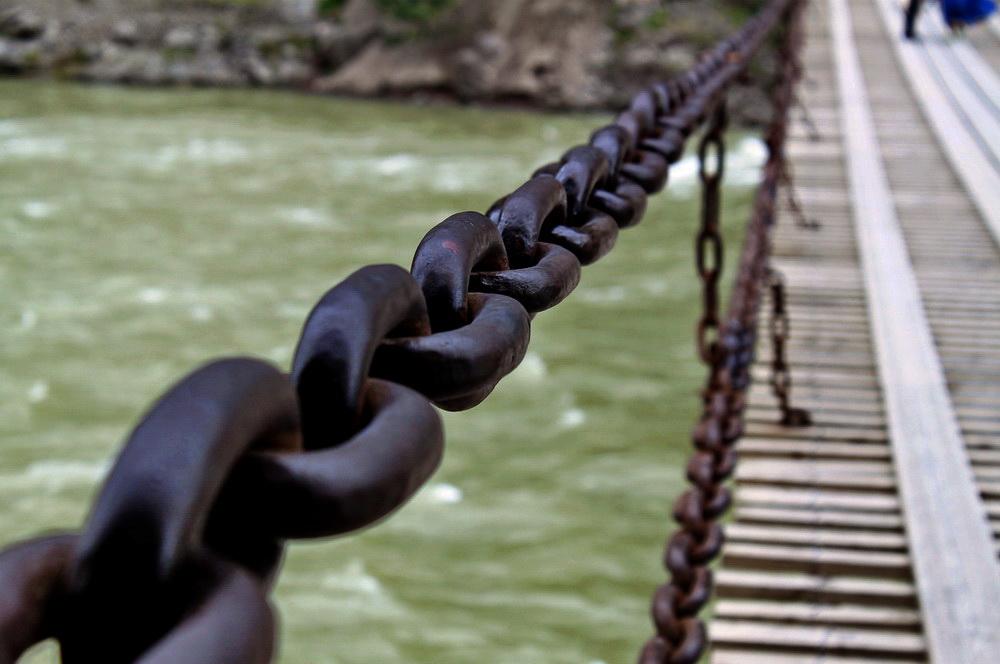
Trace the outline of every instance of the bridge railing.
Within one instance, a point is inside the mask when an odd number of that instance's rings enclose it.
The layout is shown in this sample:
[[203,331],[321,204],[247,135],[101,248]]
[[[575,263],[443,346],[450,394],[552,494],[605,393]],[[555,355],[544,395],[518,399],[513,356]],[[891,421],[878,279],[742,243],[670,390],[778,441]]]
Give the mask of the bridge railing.
[[[654,594],[653,615],[656,633],[639,656],[642,662],[695,662],[707,645],[699,614],[711,595],[710,563],[723,545],[719,520],[731,502],[725,484],[735,465],[734,443],[740,434],[763,288],[782,293],[769,263],[769,240],[779,183],[787,176],[783,151],[788,112],[798,78],[803,0],[770,0],[742,29],[710,50],[687,73],[639,92],[613,123],[595,130],[588,144],[573,147],[487,211],[457,213],[431,229],[418,246],[409,272],[392,264],[363,267],[326,292],[304,324],[289,374],[257,358],[227,358],[208,362],[171,387],[133,428],[81,530],[18,543],[0,553],[0,664],[14,661],[32,644],[55,637],[67,662],[270,662],[275,640],[274,616],[268,598],[288,539],[340,536],[382,519],[408,500],[436,469],[443,452],[443,428],[435,407],[461,411],[479,404],[525,355],[533,316],[561,302],[577,285],[582,267],[601,258],[614,246],[619,230],[636,225],[645,213],[647,196],[662,190],[690,135],[706,126],[699,149],[704,210],[696,244],[696,263],[703,283],[704,311],[698,326],[698,352],[710,371],[687,474],[693,485],[674,505],[679,529],[668,541],[665,560],[671,579]],[[724,254],[719,220],[727,95],[771,33],[781,30],[773,119],[766,134],[769,153],[747,231],[729,307],[722,320],[718,292]],[[787,405],[788,373],[779,352],[773,381],[788,425],[806,417]],[[787,331],[780,314],[772,331],[779,342]]]
[[789,329],[782,276],[770,266],[771,232],[776,220],[779,186],[792,186],[784,152],[789,116],[802,70],[799,58],[804,39],[803,22],[804,2],[788,3],[778,49],[779,75],[772,97],[772,118],[764,137],[769,151],[746,230],[726,317],[720,322],[717,287],[722,255],[718,216],[721,166],[709,174],[706,169],[707,151],[711,148],[721,156],[723,148],[720,136],[726,121],[725,101],[718,102],[699,148],[703,199],[701,228],[696,245],[696,264],[703,284],[704,306],[697,333],[699,354],[709,373],[702,393],[703,410],[692,434],[694,450],[685,471],[692,486],[675,501],[673,515],[679,526],[667,540],[663,561],[671,577],[654,594],[651,611],[656,633],[641,650],[640,664],[696,663],[709,645],[704,622],[698,616],[712,596],[712,573],[708,566],[721,552],[725,537],[720,522],[732,503],[732,496],[725,484],[736,468],[735,444],[741,436],[762,301],[766,289],[771,295],[772,385],[785,427],[809,425],[810,413],[790,405],[791,379],[784,351]]

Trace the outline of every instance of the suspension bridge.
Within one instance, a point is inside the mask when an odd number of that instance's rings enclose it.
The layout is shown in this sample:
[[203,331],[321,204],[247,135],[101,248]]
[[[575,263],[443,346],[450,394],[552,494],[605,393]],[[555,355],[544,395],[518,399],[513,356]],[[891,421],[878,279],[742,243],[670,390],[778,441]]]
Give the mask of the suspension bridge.
[[[167,390],[135,426],[80,529],[7,545],[0,559],[0,664],[14,662],[37,641],[56,639],[66,662],[270,662],[277,624],[268,598],[288,540],[345,535],[390,515],[432,475],[444,451],[439,409],[459,411],[477,406],[524,357],[533,317],[570,296],[584,267],[611,252],[619,232],[641,221],[648,197],[668,185],[670,167],[696,139],[703,201],[695,258],[704,301],[695,344],[707,374],[686,475],[691,485],[677,500],[663,558],[668,578],[652,595],[650,640],[637,648],[640,663],[793,664],[901,662],[980,664],[1000,661],[1000,159],[1000,30],[995,23],[963,40],[951,38],[932,7],[923,12],[917,42],[902,41],[902,11],[895,0],[771,0],[736,33],[713,48],[688,72],[639,92],[626,110],[484,212],[459,212],[432,228],[417,247],[410,271],[389,264],[363,267],[323,295],[303,326],[290,372],[249,357],[210,361]],[[721,302],[724,248],[719,216],[729,89],[744,78],[765,43],[778,54],[762,176],[735,266],[729,302]]]
[[[813,122],[793,122],[788,149],[805,215],[821,221],[817,229],[779,221],[775,231],[774,264],[786,275],[793,334],[788,353],[796,403],[812,412],[812,427],[782,428],[775,400],[764,388],[751,388],[746,437],[738,444],[736,507],[716,583],[719,600],[710,626],[715,662],[991,662],[1000,658],[1000,578],[996,559],[1000,534],[1000,366],[995,364],[1000,225],[1000,84],[995,67],[1000,60],[1000,40],[987,31],[972,42],[947,37],[936,11],[924,11],[917,42],[901,41],[902,13],[891,0],[836,0],[810,3],[802,101]],[[762,362],[773,352],[765,338],[760,354]]]

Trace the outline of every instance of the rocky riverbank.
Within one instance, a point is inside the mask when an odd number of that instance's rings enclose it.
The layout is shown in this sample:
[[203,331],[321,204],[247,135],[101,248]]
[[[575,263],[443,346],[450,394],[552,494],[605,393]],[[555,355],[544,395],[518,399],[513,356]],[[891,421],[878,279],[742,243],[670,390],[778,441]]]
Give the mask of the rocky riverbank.
[[[96,82],[155,85],[280,87],[322,93],[367,96],[445,97],[468,102],[529,105],[546,108],[598,109],[618,106],[640,86],[690,66],[703,48],[732,30],[758,4],[751,0],[342,0],[0,0],[0,73],[7,75],[46,75]],[[759,121],[769,112],[762,91],[769,67],[765,57],[759,66],[760,82],[741,91],[736,106],[744,120]]]

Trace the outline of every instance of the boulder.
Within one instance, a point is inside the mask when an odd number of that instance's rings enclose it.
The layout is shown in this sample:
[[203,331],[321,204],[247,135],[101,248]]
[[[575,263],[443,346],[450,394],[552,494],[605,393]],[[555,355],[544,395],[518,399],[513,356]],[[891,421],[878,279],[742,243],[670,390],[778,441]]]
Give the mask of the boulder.
[[318,23],[313,27],[312,36],[312,42],[318,64],[323,69],[329,71],[337,69],[360,52],[377,34],[377,27],[373,24],[356,26],[324,21]]
[[198,31],[193,27],[185,25],[170,28],[163,37],[163,44],[165,48],[174,51],[188,51],[193,52],[198,49],[199,41]]
[[22,7],[14,7],[0,12],[0,36],[2,36],[21,41],[28,41],[40,38],[45,31],[46,25],[41,16],[35,12]]
[[111,40],[116,43],[125,46],[135,46],[139,43],[140,37],[140,30],[137,22],[130,19],[122,19],[114,24],[111,34]]
[[389,94],[394,95],[447,88],[449,81],[447,70],[437,59],[416,44],[405,44],[398,48],[390,48],[379,41],[369,45],[360,55],[353,59],[332,75],[314,81],[313,89],[322,92],[331,92],[355,95]]

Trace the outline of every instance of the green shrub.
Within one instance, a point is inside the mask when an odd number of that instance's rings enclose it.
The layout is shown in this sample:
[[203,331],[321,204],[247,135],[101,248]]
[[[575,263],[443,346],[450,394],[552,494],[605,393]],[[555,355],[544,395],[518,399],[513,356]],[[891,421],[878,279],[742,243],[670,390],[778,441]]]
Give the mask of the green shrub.
[[340,12],[347,0],[317,0],[317,10],[320,15],[335,15]]
[[417,23],[425,23],[452,5],[454,0],[376,0],[376,4],[380,10],[400,20]]

